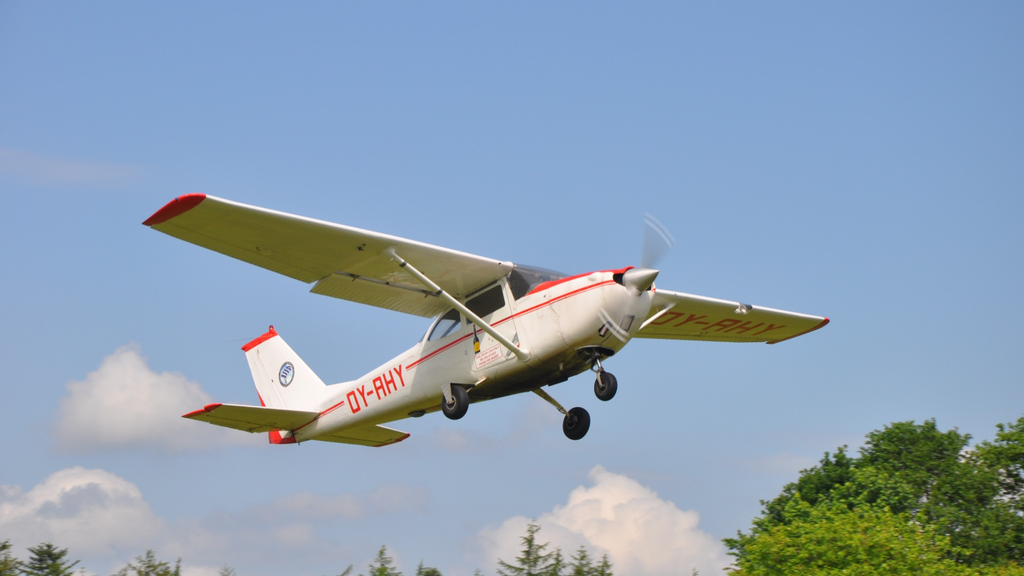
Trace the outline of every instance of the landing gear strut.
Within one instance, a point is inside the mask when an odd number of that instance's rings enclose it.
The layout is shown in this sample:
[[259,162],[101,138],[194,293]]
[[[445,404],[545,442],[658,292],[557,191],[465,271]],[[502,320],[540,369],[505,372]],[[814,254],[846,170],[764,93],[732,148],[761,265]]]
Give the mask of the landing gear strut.
[[580,407],[573,408],[568,411],[563,407],[553,398],[544,391],[538,388],[532,391],[551,404],[564,415],[563,424],[563,432],[570,440],[578,440],[584,437],[589,429],[590,425],[590,417],[588,412],[584,409]]
[[606,401],[611,400],[615,395],[617,391],[617,380],[613,374],[604,371],[599,357],[595,356],[593,369],[597,375],[594,386],[594,391],[596,396],[599,400]]

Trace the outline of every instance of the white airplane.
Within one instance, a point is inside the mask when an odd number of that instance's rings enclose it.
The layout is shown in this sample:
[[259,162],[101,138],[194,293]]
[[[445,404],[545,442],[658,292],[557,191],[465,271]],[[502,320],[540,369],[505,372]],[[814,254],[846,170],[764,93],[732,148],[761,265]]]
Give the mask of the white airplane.
[[658,289],[653,284],[659,270],[632,266],[569,276],[550,271],[486,258],[388,235],[251,206],[201,194],[187,194],[171,201],[143,223],[161,232],[313,285],[311,292],[434,319],[424,336],[411,348],[354,381],[326,385],[270,327],[269,331],[243,346],[262,406],[211,404],[182,417],[249,432],[268,432],[272,444],[287,444],[313,440],[375,446],[397,443],[410,435],[381,424],[440,410],[452,420],[464,417],[470,404],[525,392],[536,393],[564,414],[563,433],[572,440],[582,439],[591,425],[588,411],[578,407],[566,410],[544,389],[590,369],[597,373],[594,388],[598,400],[609,401],[617,391],[617,380],[602,364],[634,338],[777,343],[822,328],[829,319]]

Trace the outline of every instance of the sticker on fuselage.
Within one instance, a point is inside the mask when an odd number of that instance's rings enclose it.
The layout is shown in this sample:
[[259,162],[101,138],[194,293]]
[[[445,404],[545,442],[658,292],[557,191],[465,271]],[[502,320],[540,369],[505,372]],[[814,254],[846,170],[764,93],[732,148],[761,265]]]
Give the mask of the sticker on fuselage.
[[501,344],[494,344],[494,345],[482,351],[475,356],[474,361],[474,369],[478,370],[489,364],[502,359],[501,348]]
[[279,382],[283,387],[287,387],[294,380],[295,368],[291,362],[285,362],[281,367],[279,373]]

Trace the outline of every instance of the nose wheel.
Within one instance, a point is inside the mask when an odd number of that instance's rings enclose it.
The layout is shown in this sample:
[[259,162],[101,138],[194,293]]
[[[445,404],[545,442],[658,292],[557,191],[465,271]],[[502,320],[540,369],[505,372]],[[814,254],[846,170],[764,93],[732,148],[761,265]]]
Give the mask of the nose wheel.
[[564,407],[542,389],[539,388],[532,391],[536,394],[555,407],[558,411],[564,415],[563,424],[563,432],[570,440],[579,440],[583,438],[589,430],[590,424],[590,417],[588,412],[584,409],[580,407],[576,407],[567,411]]
[[599,357],[595,356],[593,368],[597,375],[594,386],[594,392],[597,398],[602,401],[609,401],[614,397],[617,391],[617,380],[614,375],[605,371],[604,370]]
[[597,375],[594,386],[594,393],[599,400],[606,401],[611,400],[615,395],[617,391],[617,379],[610,373],[600,371]]

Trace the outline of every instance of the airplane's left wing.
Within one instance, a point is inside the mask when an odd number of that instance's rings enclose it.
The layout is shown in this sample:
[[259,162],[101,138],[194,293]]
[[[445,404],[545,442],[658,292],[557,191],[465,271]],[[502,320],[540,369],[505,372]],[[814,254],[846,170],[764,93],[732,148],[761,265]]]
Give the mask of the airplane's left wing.
[[171,201],[143,223],[163,233],[307,283],[315,283],[312,292],[430,318],[450,307],[381,252],[393,246],[397,253],[451,295],[461,298],[507,274],[513,264],[384,234],[242,204],[202,194],[188,194]]
[[830,322],[827,318],[676,292],[656,289],[650,314],[635,337],[644,338],[697,340],[735,342],[762,342],[773,344],[805,334],[823,327]]

